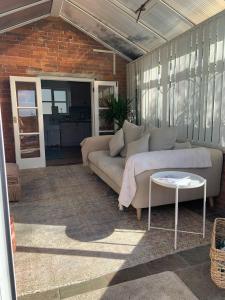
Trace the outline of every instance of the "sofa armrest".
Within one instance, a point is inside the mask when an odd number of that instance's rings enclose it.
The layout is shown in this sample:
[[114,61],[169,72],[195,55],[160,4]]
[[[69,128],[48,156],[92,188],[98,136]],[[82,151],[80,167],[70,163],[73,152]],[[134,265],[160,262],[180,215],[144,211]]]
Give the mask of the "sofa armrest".
[[81,143],[81,148],[83,163],[84,165],[88,165],[88,157],[89,153],[96,151],[107,150],[109,150],[109,142],[112,137],[112,135],[106,135],[102,136],[97,136],[85,138]]

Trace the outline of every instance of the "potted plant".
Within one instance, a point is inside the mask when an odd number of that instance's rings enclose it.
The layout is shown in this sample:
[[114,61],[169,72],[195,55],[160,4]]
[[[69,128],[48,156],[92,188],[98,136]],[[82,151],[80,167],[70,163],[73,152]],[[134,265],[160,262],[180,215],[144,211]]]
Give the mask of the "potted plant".
[[114,122],[116,129],[118,130],[122,127],[125,120],[128,119],[131,113],[131,101],[122,97],[115,98],[112,94],[107,100],[107,104],[108,108],[105,112],[105,119],[110,122]]

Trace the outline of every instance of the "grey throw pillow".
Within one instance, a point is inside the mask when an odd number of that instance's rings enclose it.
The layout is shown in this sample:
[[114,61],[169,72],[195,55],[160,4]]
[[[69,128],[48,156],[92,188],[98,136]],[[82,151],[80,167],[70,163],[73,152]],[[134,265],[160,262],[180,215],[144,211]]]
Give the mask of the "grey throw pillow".
[[128,143],[127,148],[127,152],[126,161],[127,161],[129,157],[135,154],[139,153],[148,152],[149,150],[149,140],[150,134],[148,133],[146,134],[145,134],[139,139],[130,143]]
[[114,136],[113,136],[109,142],[109,144],[110,156],[114,157],[114,156],[118,155],[123,148],[124,146],[124,138],[123,129],[120,129],[120,130],[116,132]]
[[150,138],[150,147],[149,149],[150,151],[167,150],[173,149],[176,141],[177,135],[177,131],[176,127],[167,127],[163,128],[153,128],[150,132],[151,137]]
[[176,142],[174,146],[174,150],[183,149],[188,149],[192,148],[191,144],[188,140],[187,142],[178,142],[180,143]]
[[138,139],[143,135],[144,127],[142,126],[138,126],[125,120],[124,125],[123,123],[124,141],[125,145],[120,154],[122,157],[126,157],[127,151],[127,147],[128,143],[130,143]]

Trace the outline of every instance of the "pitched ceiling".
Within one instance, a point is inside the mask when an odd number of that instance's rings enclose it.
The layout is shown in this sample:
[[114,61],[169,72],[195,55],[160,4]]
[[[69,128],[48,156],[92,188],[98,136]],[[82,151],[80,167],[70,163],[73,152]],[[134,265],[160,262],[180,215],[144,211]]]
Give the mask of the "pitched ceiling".
[[59,16],[77,28],[83,31],[104,45],[130,60],[134,59],[152,50],[186,31],[196,25],[225,9],[225,0],[159,0],[123,0],[8,0],[0,2],[0,33],[2,33],[38,20],[51,15],[55,16]]

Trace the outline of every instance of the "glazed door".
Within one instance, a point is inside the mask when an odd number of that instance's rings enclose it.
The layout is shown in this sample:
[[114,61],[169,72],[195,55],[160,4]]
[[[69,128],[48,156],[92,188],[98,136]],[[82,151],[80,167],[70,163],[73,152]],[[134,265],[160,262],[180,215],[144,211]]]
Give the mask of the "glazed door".
[[11,76],[10,78],[11,96],[14,130],[16,161],[20,169],[44,167],[46,166],[45,159],[44,136],[42,108],[41,89],[41,83],[39,78],[27,77],[19,77]]
[[118,83],[115,81],[95,81],[94,84],[94,104],[95,118],[94,122],[95,126],[95,130],[94,134],[97,135],[102,135],[113,134],[114,132],[114,123],[112,122],[107,121],[105,117],[105,113],[108,108],[107,101],[107,100],[112,94],[116,99],[118,96]]

